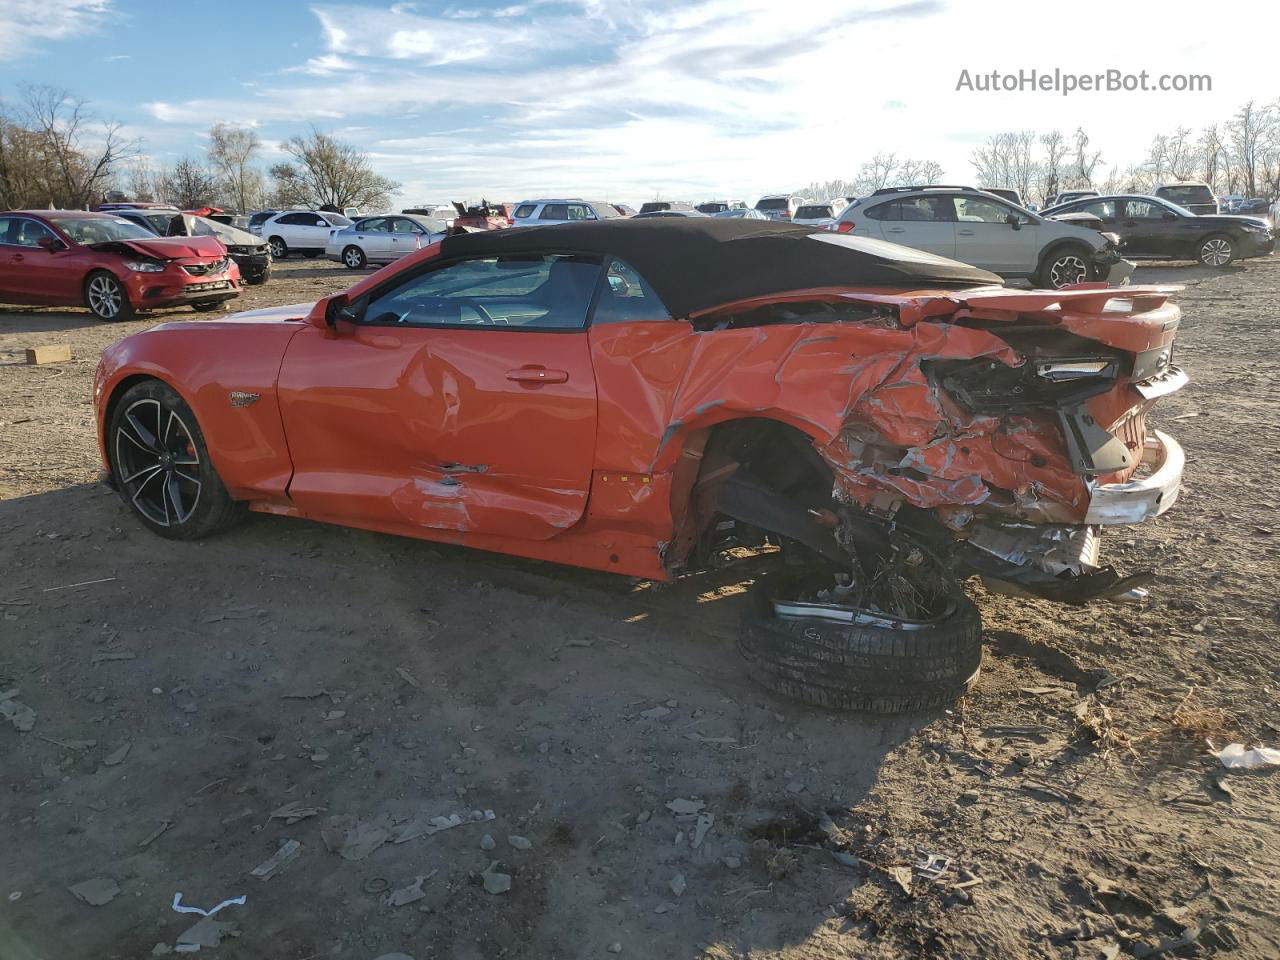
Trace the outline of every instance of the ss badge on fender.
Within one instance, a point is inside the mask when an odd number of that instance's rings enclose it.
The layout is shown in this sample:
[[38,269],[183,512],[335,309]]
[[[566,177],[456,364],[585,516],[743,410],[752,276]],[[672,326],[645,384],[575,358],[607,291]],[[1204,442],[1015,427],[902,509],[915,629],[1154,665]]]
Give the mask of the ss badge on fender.
[[232,407],[240,408],[249,406],[257,402],[260,398],[260,394],[252,392],[231,391],[229,395],[230,403]]

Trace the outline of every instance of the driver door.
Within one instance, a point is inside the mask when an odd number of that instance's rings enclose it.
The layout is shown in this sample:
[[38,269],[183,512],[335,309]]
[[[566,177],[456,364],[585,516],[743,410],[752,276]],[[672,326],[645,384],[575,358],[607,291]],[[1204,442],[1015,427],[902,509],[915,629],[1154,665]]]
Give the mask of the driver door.
[[441,264],[430,262],[389,280],[352,304],[361,320],[333,334],[309,325],[291,340],[279,377],[279,398],[294,469],[289,496],[308,515],[382,529],[427,528],[539,540],[551,538],[576,523],[585,513],[594,456],[596,421],[596,391],[586,332],[589,305],[602,268],[598,259],[558,255],[469,259]]
[[1037,223],[1028,216],[992,198],[961,194],[953,197],[957,216],[955,259],[1002,274],[1031,274],[1037,269],[1040,248]]

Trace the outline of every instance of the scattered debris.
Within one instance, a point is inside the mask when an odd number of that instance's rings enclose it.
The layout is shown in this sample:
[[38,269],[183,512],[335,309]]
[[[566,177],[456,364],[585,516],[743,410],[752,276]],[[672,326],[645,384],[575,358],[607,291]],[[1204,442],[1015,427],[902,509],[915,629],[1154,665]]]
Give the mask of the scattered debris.
[[208,916],[202,918],[177,938],[175,950],[179,952],[196,952],[200,949],[207,947],[211,948],[219,946],[223,938],[229,936],[238,936],[238,931],[235,923],[218,921]]
[[340,855],[345,859],[354,861],[363,859],[391,838],[391,832],[382,821],[361,821],[353,815],[345,814],[330,817],[326,825],[321,831],[321,837],[328,849]]
[[286,826],[290,826],[300,821],[317,815],[327,808],[318,807],[301,800],[296,800],[283,805],[269,815],[268,821],[275,819],[283,819]]
[[429,874],[417,876],[413,883],[391,892],[387,900],[388,905],[392,907],[399,907],[425,898],[426,894],[422,887],[425,881],[435,875],[439,871],[433,870]]
[[652,811],[648,810],[645,810],[636,815],[636,824],[639,825],[646,823],[652,818]]
[[494,849],[497,843],[491,835],[486,833],[481,838],[479,842],[480,848],[485,851],[490,851]]
[[416,689],[421,689],[421,683],[408,669],[402,666],[397,666],[395,669],[396,674],[406,683]]
[[104,766],[114,766],[123,762],[129,754],[132,746],[131,742],[126,742],[104,757],[102,762]]
[[664,706],[659,706],[641,712],[640,717],[647,719],[658,719],[671,713],[670,709]]
[[25,364],[30,365],[38,365],[62,362],[69,362],[71,358],[71,347],[67,344],[47,344],[25,349]]
[[685,891],[687,887],[687,882],[683,873],[677,872],[669,882],[669,886],[675,896],[680,897]]
[[699,814],[694,830],[691,842],[691,846],[694,850],[700,847],[715,821],[714,815],[709,812],[704,812]]
[[91,663],[95,665],[106,662],[119,661],[128,661],[136,659],[136,654],[130,651],[102,651],[91,656]]
[[37,715],[35,711],[17,699],[18,689],[13,689],[0,693],[0,714],[9,720],[19,732],[28,732],[33,728]]
[[428,817],[424,813],[420,812],[412,818],[392,828],[390,832],[391,842],[398,844],[423,836],[427,836],[468,823],[485,822],[495,820],[496,816],[493,810],[473,810],[465,817],[458,814]]
[[1210,748],[1226,769],[1252,769],[1280,765],[1280,750],[1260,746],[1246,750],[1242,743],[1231,743],[1218,752],[1210,742]]
[[346,710],[334,709],[326,712],[322,715],[321,720],[330,722],[344,718],[346,715]]
[[916,851],[921,859],[915,862],[914,867],[916,871],[923,879],[936,880],[945,872],[952,862],[950,857],[928,851],[922,848],[917,848]]
[[295,859],[300,854],[301,846],[300,842],[295,840],[286,840],[271,857],[261,863],[252,870],[250,875],[264,881],[271,879],[281,868]]
[[676,798],[666,804],[667,808],[677,815],[689,815],[696,814],[705,808],[705,803],[701,801],[680,798]]
[[532,842],[525,837],[517,835],[512,835],[508,837],[508,843],[512,848],[517,850],[526,851],[532,848]]
[[798,794],[806,790],[806,785],[802,782],[798,780],[792,780],[786,784],[785,790],[789,793]]
[[506,893],[512,889],[512,876],[496,871],[500,861],[495,860],[481,873],[484,890],[488,893],[495,895]]
[[83,881],[68,888],[72,894],[82,901],[93,906],[100,906],[110,902],[120,893],[120,888],[114,879],[107,877],[99,877]]
[[608,953],[620,954],[623,948],[621,943],[615,941],[606,948]]
[[245,808],[224,818],[219,822],[224,826],[228,826],[252,816],[253,812],[252,808]]
[[741,866],[741,859],[736,856],[726,856],[721,860],[725,867],[731,870],[738,870]]
[[174,824],[169,820],[163,820],[156,829],[138,844],[138,849],[144,849],[156,840]]
[[886,868],[885,872],[901,889],[906,896],[912,896],[912,891],[913,877],[911,868],[903,865],[895,865]]
[[[103,578],[44,588],[42,592],[51,592],[78,587],[98,584],[115,581],[116,577]],[[93,663],[99,662],[98,658],[96,655],[92,660]],[[113,657],[112,659],[127,659],[123,657]],[[128,659],[132,659],[131,655]]]
[[226,907],[233,905],[244,905],[247,899],[246,895],[228,899],[221,902],[209,910],[205,910],[200,908],[181,904],[181,900],[184,895],[180,892],[176,892],[172,902],[172,909],[179,913],[194,913],[206,917],[212,917]]

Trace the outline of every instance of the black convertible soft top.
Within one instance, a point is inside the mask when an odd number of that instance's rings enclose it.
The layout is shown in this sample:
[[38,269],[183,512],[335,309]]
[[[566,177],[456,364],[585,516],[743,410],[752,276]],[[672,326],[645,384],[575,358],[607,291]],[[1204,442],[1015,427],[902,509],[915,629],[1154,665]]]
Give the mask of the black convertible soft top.
[[450,258],[527,253],[573,253],[611,255],[629,263],[648,281],[673,315],[679,318],[742,299],[816,287],[863,286],[918,289],[984,286],[1003,283],[997,275],[962,263],[884,241],[822,231],[803,226],[730,218],[656,218],[611,220],[461,234],[444,239],[441,252]]

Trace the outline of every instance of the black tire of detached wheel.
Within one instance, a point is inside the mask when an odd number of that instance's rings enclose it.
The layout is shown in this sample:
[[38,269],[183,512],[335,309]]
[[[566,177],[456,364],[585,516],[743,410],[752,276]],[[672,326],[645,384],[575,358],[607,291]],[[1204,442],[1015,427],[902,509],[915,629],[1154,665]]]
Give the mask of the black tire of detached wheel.
[[830,622],[817,619],[787,619],[776,617],[771,600],[797,583],[797,573],[788,571],[762,576],[751,589],[738,638],[738,648],[753,679],[774,692],[816,706],[837,710],[890,714],[944,707],[968,691],[977,679],[982,657],[981,621],[977,608],[963,593],[956,596],[952,610],[945,618],[914,630]]

